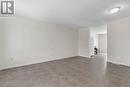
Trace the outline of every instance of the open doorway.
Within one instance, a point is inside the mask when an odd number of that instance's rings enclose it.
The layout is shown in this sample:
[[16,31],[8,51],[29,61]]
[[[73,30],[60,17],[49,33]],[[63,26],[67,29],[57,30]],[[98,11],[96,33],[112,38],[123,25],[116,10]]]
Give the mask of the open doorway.
[[89,47],[90,55],[91,57],[98,56],[102,56],[107,57],[107,25],[101,25],[103,26],[94,27],[90,27],[90,36]]

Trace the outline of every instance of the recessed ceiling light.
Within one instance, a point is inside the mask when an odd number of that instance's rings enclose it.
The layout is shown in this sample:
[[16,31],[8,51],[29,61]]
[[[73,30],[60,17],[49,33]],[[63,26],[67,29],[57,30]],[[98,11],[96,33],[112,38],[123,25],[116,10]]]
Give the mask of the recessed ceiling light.
[[108,10],[109,13],[112,14],[119,12],[121,7],[115,7],[113,8]]

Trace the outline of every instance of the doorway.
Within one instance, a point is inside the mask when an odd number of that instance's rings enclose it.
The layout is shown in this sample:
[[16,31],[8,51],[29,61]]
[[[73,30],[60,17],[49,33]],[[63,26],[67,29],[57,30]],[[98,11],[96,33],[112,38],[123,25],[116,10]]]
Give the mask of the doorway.
[[89,45],[90,57],[98,56],[102,56],[107,58],[107,25],[101,25],[103,26],[94,27],[90,27],[90,34]]

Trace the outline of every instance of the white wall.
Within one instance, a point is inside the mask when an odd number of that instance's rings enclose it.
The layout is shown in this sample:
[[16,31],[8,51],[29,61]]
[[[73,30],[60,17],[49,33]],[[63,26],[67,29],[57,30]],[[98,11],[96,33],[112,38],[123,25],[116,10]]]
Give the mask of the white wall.
[[98,34],[98,43],[99,53],[103,53],[107,54],[107,34]]
[[107,32],[107,25],[105,25],[107,24],[95,27],[92,27],[88,28],[90,29],[90,37],[93,38],[94,42],[94,46],[98,47],[98,38],[97,34],[106,34]]
[[127,65],[129,65],[130,67],[130,17],[128,18],[127,18],[111,22],[108,24],[108,61],[110,61],[116,63]]
[[63,58],[75,56],[78,56],[78,30],[74,29],[72,29],[56,25],[53,25],[30,19],[22,17],[17,16],[16,18],[8,19],[1,19],[0,22],[0,69],[8,68],[13,67],[31,64],[36,63],[53,60]]
[[79,29],[79,56],[90,57],[89,50],[89,41],[90,33],[88,28],[83,28],[85,29]]

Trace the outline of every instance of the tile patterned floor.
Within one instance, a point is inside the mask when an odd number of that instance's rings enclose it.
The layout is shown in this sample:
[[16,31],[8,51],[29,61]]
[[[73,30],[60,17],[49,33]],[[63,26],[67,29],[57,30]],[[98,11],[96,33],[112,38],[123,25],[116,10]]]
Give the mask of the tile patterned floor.
[[37,64],[10,69],[0,71],[0,87],[130,87],[130,67],[120,65],[116,65],[111,63],[106,63],[106,59],[104,58],[95,58],[91,59],[82,57],[72,57],[74,58],[70,58],[53,61],[44,63]]

